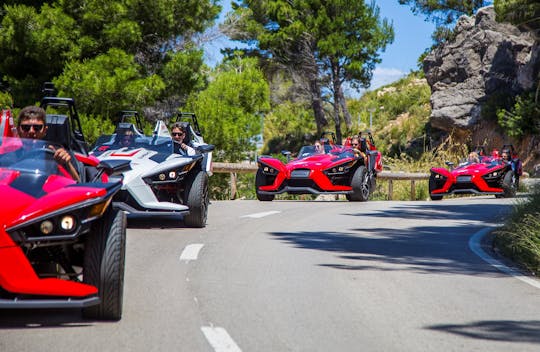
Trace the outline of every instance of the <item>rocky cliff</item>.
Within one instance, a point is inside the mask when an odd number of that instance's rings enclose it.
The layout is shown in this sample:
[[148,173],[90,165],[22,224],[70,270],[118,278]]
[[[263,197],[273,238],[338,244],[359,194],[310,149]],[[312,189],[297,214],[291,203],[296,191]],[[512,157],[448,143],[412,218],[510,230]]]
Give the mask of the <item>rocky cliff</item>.
[[540,155],[538,136],[531,136],[520,141],[511,141],[497,126],[495,117],[482,114],[484,103],[494,97],[506,95],[515,95],[535,89],[540,69],[540,47],[532,35],[510,24],[496,22],[494,7],[481,8],[474,17],[462,16],[458,21],[455,28],[455,38],[432,51],[424,60],[424,72],[432,91],[431,100],[432,111],[430,120],[433,127],[449,132],[454,132],[463,139],[469,139],[472,144],[483,144],[487,142],[490,147],[496,147],[508,142],[516,144],[522,154],[538,154],[530,158],[529,163],[536,164]]

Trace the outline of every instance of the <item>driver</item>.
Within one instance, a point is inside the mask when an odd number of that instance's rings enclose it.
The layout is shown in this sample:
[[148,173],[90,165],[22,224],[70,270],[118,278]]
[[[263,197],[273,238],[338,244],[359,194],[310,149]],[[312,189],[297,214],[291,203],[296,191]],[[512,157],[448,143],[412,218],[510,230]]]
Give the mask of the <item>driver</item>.
[[[26,106],[18,113],[17,130],[19,137],[29,139],[40,140],[44,139],[47,131],[46,120],[46,113],[43,108],[35,106]],[[51,148],[54,152],[54,158],[57,163],[65,166],[73,178],[78,179],[79,175],[72,165],[71,162],[72,158],[68,151],[63,148],[55,149],[52,145]]]

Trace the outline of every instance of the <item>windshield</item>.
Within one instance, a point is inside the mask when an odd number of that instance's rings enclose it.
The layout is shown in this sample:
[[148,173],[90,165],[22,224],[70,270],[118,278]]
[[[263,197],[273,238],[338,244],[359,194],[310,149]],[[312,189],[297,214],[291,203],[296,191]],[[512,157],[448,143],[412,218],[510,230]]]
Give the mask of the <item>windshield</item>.
[[316,155],[323,155],[327,154],[332,155],[337,155],[341,154],[345,152],[352,152],[352,148],[348,147],[344,147],[340,145],[336,145],[324,144],[324,151],[317,149],[314,145],[304,146],[301,148],[298,154],[298,158],[300,159]]
[[0,168],[5,169],[10,169],[33,174],[56,174],[65,176],[54,159],[54,151],[62,146],[48,141],[10,137],[4,137],[0,139]]
[[114,143],[115,135],[110,136],[103,136],[99,138],[95,146],[91,151],[91,154],[98,156],[106,152],[111,151],[128,152],[126,151],[143,148],[161,153],[169,154],[173,154],[173,145],[171,137],[158,137],[154,138],[150,137],[139,137],[134,139],[133,142],[128,145],[123,145],[116,143]]

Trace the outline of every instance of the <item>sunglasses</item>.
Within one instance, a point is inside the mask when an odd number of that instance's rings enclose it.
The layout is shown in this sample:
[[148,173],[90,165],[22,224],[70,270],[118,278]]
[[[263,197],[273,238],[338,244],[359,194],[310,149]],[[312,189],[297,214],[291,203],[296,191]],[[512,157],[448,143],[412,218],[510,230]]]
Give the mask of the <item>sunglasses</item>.
[[186,134],[182,132],[181,132],[173,132],[172,135],[175,136],[182,136]]
[[31,128],[33,128],[35,132],[40,132],[44,127],[44,125],[40,124],[21,124],[20,127],[24,132],[29,132]]
[[356,143],[352,143],[352,146],[358,146],[358,144]]

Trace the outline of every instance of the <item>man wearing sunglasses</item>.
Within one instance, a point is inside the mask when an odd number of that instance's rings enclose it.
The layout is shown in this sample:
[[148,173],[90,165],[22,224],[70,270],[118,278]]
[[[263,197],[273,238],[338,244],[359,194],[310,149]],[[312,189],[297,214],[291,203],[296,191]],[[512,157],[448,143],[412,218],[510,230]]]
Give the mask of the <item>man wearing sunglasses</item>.
[[175,123],[172,127],[172,131],[171,133],[173,141],[174,153],[179,153],[177,154],[192,156],[196,154],[194,149],[185,143],[184,144],[184,139],[186,135],[186,127],[180,123]]
[[[33,139],[44,139],[47,131],[46,120],[46,113],[43,108],[35,106],[29,106],[22,108],[18,115],[17,127],[17,131],[20,138]],[[74,179],[79,180],[79,175],[71,163],[72,159],[70,153],[63,148],[53,148],[54,152],[54,158],[56,162],[67,167],[67,169]]]

